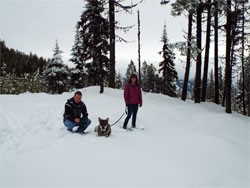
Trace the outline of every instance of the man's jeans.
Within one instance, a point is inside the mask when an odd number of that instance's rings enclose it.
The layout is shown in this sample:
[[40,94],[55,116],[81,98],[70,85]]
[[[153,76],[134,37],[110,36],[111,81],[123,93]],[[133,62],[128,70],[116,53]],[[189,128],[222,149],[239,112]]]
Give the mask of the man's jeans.
[[79,127],[78,128],[76,132],[84,132],[91,123],[91,120],[87,118],[89,117],[83,117],[85,118],[80,118],[80,122],[79,123],[73,122],[69,120],[65,120],[64,123],[64,124],[67,128],[68,131],[73,131],[74,126],[75,127]]

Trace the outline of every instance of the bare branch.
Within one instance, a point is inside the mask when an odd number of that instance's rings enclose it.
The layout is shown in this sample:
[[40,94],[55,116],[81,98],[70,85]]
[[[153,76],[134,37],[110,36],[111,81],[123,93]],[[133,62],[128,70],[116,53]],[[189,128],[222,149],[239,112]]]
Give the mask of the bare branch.
[[166,0],[162,0],[160,4],[163,5],[165,5],[169,3],[171,1]]
[[113,2],[116,4],[114,5],[124,10],[129,13],[131,13],[130,10],[137,6],[139,4],[143,2],[145,0],[140,0],[138,3],[134,4],[131,2],[131,5],[123,5],[118,1]]
[[135,41],[129,41],[117,35],[116,36],[118,42],[123,42],[128,43],[137,42]]

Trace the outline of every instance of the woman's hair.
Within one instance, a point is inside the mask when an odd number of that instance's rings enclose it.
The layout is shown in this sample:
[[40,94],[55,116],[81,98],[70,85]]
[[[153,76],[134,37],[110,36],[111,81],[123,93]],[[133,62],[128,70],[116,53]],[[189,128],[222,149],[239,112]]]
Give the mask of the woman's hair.
[[136,80],[135,84],[138,85],[139,85],[138,79],[137,75],[133,73],[133,75],[132,73],[129,79],[129,82],[127,82],[131,84],[132,82],[131,78],[132,80],[132,78],[136,78]]

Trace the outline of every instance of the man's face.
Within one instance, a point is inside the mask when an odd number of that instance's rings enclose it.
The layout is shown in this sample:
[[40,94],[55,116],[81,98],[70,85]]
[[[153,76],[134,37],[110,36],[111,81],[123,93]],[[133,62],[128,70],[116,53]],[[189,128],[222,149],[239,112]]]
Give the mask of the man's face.
[[74,95],[73,99],[74,97],[74,102],[77,103],[79,103],[81,100],[82,96],[77,94],[75,95]]

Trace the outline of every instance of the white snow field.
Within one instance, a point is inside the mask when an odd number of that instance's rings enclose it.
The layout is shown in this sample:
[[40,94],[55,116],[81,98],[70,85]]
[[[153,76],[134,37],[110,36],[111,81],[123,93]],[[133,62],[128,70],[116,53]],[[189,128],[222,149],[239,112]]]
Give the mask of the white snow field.
[[108,137],[97,137],[94,128],[98,123],[98,117],[110,117],[110,124],[114,123],[123,113],[125,109],[122,90],[118,90],[106,88],[104,94],[99,94],[99,87],[89,87],[81,90],[83,94],[83,100],[87,106],[92,125],[88,128],[89,133],[85,135],[74,134],[67,131],[63,124],[62,119],[65,101],[73,96],[74,92],[66,93],[59,95],[50,95],[43,93],[36,94],[28,93],[17,95],[0,95],[1,134],[0,139],[1,154],[0,161],[0,187],[67,187],[71,188],[78,187],[199,187],[217,187],[233,188],[250,187],[250,118],[236,113],[226,114],[223,107],[210,103],[195,104],[191,101],[184,102],[179,99],[169,97],[159,94],[143,93],[143,105],[138,112],[137,126],[145,130],[126,131],[121,128],[124,120],[125,115],[116,125],[112,126],[112,135]]

